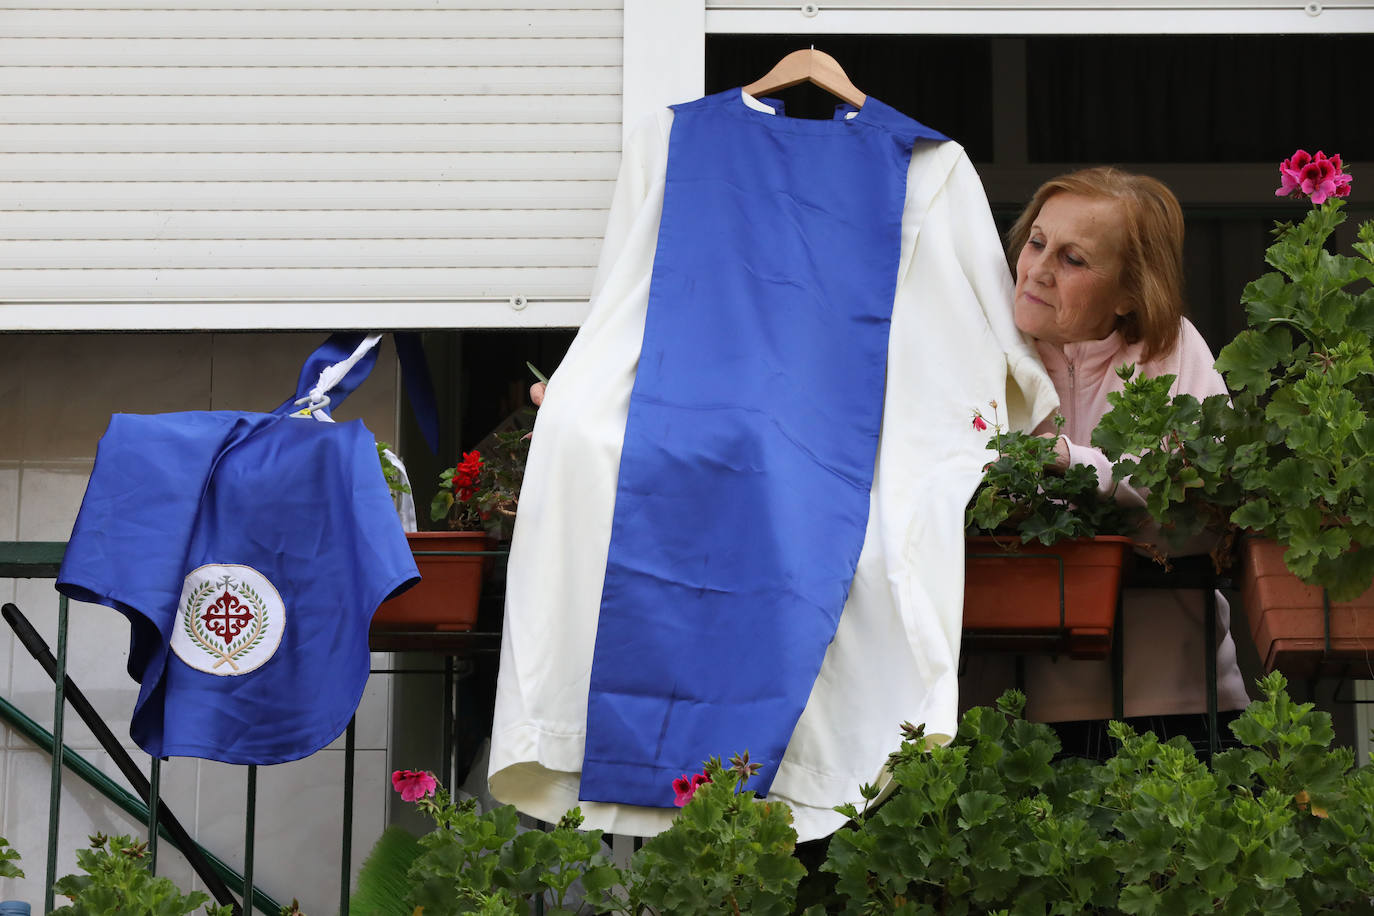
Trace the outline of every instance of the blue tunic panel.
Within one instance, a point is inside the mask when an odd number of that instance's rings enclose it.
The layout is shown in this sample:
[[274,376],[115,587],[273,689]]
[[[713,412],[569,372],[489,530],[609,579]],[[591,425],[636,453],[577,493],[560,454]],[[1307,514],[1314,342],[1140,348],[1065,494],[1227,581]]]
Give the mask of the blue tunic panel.
[[240,764],[273,764],[309,755],[339,736],[353,714],[369,674],[368,627],[378,603],[419,578],[376,457],[375,441],[360,421],[335,424],[271,414],[218,411],[145,416],[117,414],[110,419],[58,577],[57,589],[75,599],[109,605],[131,619],[130,675],[142,685],[130,725],[132,738],[151,756],[193,756]]
[[845,602],[863,542],[883,405],[888,331],[899,265],[907,170],[915,141],[945,139],[873,98],[853,117],[822,121],[792,119],[750,108],[736,89],[674,107],[663,209],[642,347],[628,413],[592,670],[580,798],[665,808],[673,804],[672,778],[699,769],[706,758],[747,750],[764,767],[751,787],[766,792],[806,701]]

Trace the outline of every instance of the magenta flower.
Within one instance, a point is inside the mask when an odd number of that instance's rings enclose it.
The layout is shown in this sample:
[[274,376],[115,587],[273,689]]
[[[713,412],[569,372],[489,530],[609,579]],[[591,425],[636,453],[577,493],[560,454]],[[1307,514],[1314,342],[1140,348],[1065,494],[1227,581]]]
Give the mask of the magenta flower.
[[423,771],[397,770],[392,773],[392,781],[394,789],[400,793],[403,801],[412,802],[434,794],[437,787],[437,781],[431,773]]
[[972,424],[975,430],[980,431],[985,431],[988,427],[988,425],[981,415],[975,414],[972,421]]
[[1308,197],[1313,204],[1320,205],[1330,197],[1348,197],[1350,190],[1351,176],[1345,174],[1339,153],[1328,158],[1321,150],[1312,155],[1301,149],[1280,164],[1281,186],[1275,192],[1276,197]]
[[702,785],[711,781],[709,777],[704,772],[688,776],[684,774],[678,778],[673,780],[673,787],[675,795],[674,805],[678,807],[683,807],[691,801],[697,789]]

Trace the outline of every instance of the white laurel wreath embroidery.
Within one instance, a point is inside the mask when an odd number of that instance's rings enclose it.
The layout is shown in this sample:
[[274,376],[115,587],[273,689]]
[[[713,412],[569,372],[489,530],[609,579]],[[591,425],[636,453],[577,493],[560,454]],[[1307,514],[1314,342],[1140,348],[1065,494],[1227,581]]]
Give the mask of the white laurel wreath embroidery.
[[[183,619],[183,629],[190,640],[208,654],[217,658],[210,670],[226,663],[235,671],[240,670],[235,660],[248,652],[259,643],[268,631],[267,608],[262,598],[245,582],[235,583],[228,575],[215,582],[206,582],[196,587],[188,598],[186,610]],[[252,627],[221,649],[213,643],[201,617],[200,612],[208,598],[221,585],[229,590],[236,591],[248,600],[254,611]]]

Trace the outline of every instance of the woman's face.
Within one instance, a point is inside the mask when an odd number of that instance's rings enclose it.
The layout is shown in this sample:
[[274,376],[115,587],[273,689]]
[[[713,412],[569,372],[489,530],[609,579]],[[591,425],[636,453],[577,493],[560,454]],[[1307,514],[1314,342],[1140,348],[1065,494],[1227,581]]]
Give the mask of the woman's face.
[[1113,331],[1119,316],[1127,314],[1133,307],[1120,283],[1126,235],[1122,207],[1116,200],[1058,192],[1045,201],[1017,260],[1014,311],[1017,328],[1035,338],[1059,345],[1078,341],[1103,339]]

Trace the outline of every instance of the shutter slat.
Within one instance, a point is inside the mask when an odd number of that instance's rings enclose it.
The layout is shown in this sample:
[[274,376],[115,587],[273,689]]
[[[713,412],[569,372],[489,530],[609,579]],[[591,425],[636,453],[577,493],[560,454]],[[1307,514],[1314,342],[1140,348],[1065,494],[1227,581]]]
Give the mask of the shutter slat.
[[386,124],[373,127],[346,125],[256,125],[249,128],[238,126],[196,125],[111,125],[98,128],[76,125],[18,125],[0,130],[0,152],[172,152],[188,154],[231,152],[368,152],[385,153],[408,152],[600,152],[620,150],[621,131],[618,124],[483,124],[479,125],[408,125],[403,133]]
[[524,238],[549,239],[582,238],[599,239],[605,230],[606,214],[602,208],[579,210],[562,208],[550,210],[332,210],[323,222],[318,211],[187,211],[165,210],[121,211],[0,211],[0,238],[18,240],[53,239],[131,239],[154,240],[181,239],[501,239]]
[[5,123],[102,125],[109,124],[417,124],[424,125],[492,123],[503,124],[558,123],[562,122],[620,124],[620,99],[616,95],[565,95],[389,97],[385,96],[255,96],[251,95],[139,96],[12,95],[4,100]]
[[476,67],[472,66],[294,67],[286,80],[279,69],[260,67],[191,66],[177,67],[136,65],[127,67],[15,66],[0,59],[0,94],[32,95],[40,85],[45,93],[85,95],[270,95],[287,93],[322,96],[399,95],[538,95],[549,94],[620,95],[622,76],[619,66],[510,66]]
[[449,66],[503,66],[598,67],[619,63],[622,54],[620,38],[495,38],[238,40],[207,37],[175,40],[139,39],[108,40],[0,38],[0,61],[9,66],[50,66],[55,65],[163,67],[244,66],[296,68],[304,67]]
[[357,181],[465,180],[474,181],[614,181],[620,156],[612,152],[534,152],[480,153],[384,153],[362,154],[338,153],[201,153],[193,157],[169,153],[74,153],[52,154],[0,153],[0,177],[22,175],[25,181],[102,182],[191,181],[302,181],[306,180]]
[[278,240],[251,240],[175,241],[0,241],[0,271],[18,269],[128,269],[301,268],[452,268],[523,267],[536,262],[545,267],[583,267],[594,257],[600,242],[590,239],[297,240],[286,252]]
[[[110,270],[49,271],[45,270],[0,270],[0,281],[5,291],[4,302],[48,299],[153,300],[264,298],[358,298],[361,291],[373,291],[378,299],[399,297],[444,298],[531,296],[562,297],[591,287],[593,267],[484,267],[469,269],[378,268],[373,270],[329,269]],[[288,326],[320,327],[320,316],[305,310]],[[391,324],[380,307],[375,317],[379,324]]]
[[260,210],[405,209],[416,210],[439,209],[601,209],[609,207],[613,182],[348,182],[135,183],[103,184],[94,183],[0,182],[0,210]]
[[0,37],[107,39],[194,39],[198,38],[287,40],[323,38],[433,40],[447,38],[518,38],[556,35],[562,38],[602,38],[619,36],[621,13],[609,10],[588,11],[472,9],[467,10],[411,9],[402,14],[385,10],[187,10],[168,8],[164,9],[83,10],[78,17],[69,10],[10,10],[0,17]]

